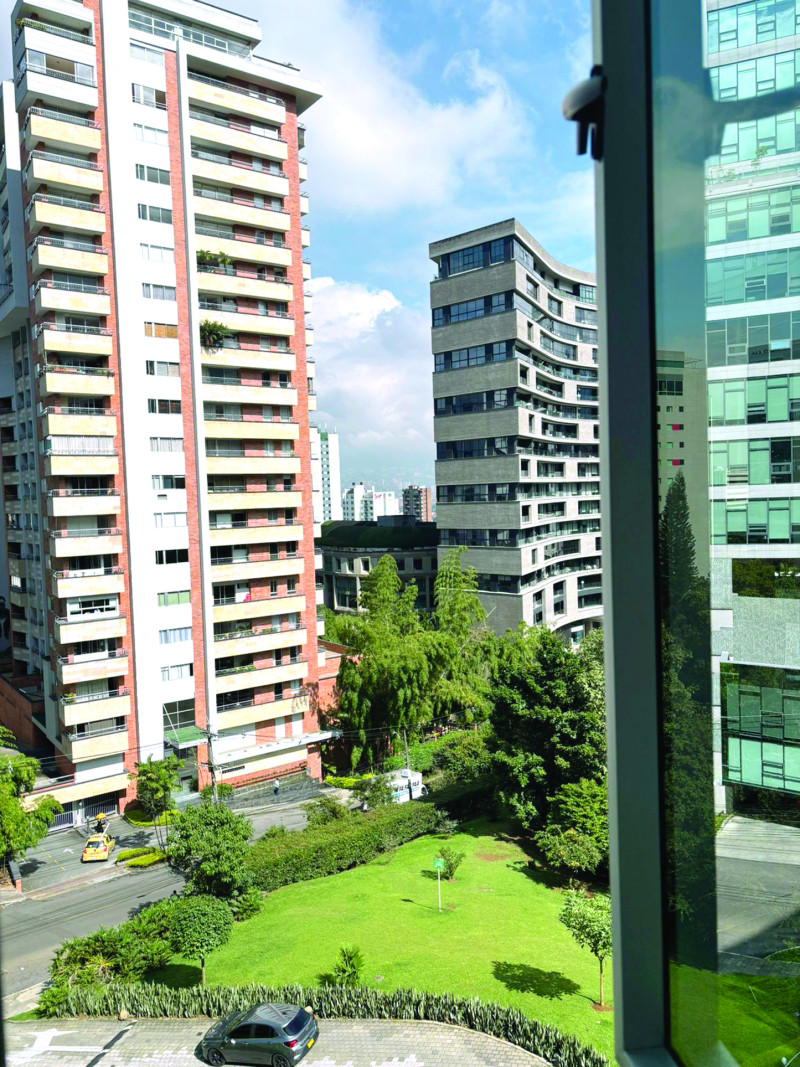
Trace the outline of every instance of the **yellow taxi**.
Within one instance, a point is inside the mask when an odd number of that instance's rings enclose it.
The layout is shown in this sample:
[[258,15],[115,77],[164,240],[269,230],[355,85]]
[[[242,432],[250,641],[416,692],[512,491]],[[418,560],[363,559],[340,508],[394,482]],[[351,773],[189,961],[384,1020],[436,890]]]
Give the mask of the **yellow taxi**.
[[84,847],[81,858],[82,862],[100,861],[107,860],[115,846],[115,840],[107,833],[93,835],[88,838]]

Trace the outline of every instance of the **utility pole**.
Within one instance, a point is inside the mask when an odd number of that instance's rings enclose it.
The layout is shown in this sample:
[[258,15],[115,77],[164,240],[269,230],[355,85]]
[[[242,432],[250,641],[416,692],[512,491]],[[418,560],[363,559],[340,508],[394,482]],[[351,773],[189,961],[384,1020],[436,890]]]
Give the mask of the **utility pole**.
[[212,801],[215,805],[218,801],[218,796],[216,770],[213,753],[213,741],[219,736],[207,725],[204,730],[207,739],[208,747],[208,759],[207,766],[210,772],[212,789]]
[[404,748],[406,769],[410,771],[410,766],[409,753],[407,739],[407,733],[405,729],[403,729],[402,733]]

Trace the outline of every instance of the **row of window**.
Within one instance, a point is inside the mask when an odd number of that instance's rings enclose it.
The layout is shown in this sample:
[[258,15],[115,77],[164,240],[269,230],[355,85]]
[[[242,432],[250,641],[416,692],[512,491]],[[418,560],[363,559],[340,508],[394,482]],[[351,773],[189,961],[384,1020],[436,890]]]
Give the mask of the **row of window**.
[[727,165],[740,161],[751,160],[762,154],[769,156],[797,151],[800,147],[800,109],[778,115],[737,123],[733,122],[726,124],[724,128],[719,156],[708,156],[709,165]]
[[[450,546],[485,547],[517,547],[560,535],[593,533],[600,530],[600,519],[577,519],[545,524],[525,530],[469,529],[440,529],[440,544]],[[568,542],[560,542],[545,549],[545,558],[560,554],[571,554],[580,549],[580,542],[576,540]],[[577,546],[560,552],[559,548],[566,545]]]
[[708,201],[706,211],[706,244],[727,243],[800,232],[800,184]]
[[187,604],[191,602],[191,590],[184,590],[165,592],[159,592],[157,596],[158,607],[174,606],[183,604]]
[[800,482],[800,438],[763,438],[752,440],[728,441],[714,441],[709,445],[710,485],[738,484],[763,485]]
[[744,47],[750,45],[800,34],[800,0],[747,0],[747,2],[707,13],[707,51],[713,53]]
[[173,215],[171,209],[158,206],[142,204],[138,204],[138,217],[142,220],[168,224],[172,225],[173,219]]
[[800,499],[785,499],[726,501],[712,501],[711,512],[711,544],[777,544],[800,543]]
[[772,93],[792,87],[800,81],[800,52],[789,51],[776,55],[771,55],[712,68],[709,73],[712,93],[715,100],[741,100]]
[[432,309],[432,327],[440,327],[517,309],[532,318],[534,314],[533,305],[514,291],[506,291]]
[[773,299],[800,294],[800,247],[730,257],[707,261],[706,266],[706,301],[708,306]]
[[434,404],[435,415],[440,416],[480,412],[514,407],[516,400],[516,391],[512,389],[500,389],[436,398]]
[[800,357],[800,311],[708,321],[706,325],[706,339],[707,361],[709,367],[778,361]]
[[710,425],[738,425],[793,421],[800,421],[800,375],[782,375],[768,378],[757,378],[720,381],[710,381],[708,385],[708,412]]

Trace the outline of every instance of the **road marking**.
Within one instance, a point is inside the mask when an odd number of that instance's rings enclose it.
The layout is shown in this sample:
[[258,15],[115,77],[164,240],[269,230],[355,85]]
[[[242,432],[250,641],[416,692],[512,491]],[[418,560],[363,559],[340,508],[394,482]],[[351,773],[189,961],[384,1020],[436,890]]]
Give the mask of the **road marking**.
[[61,1031],[54,1028],[49,1030],[32,1034],[35,1043],[29,1048],[12,1054],[12,1062],[22,1063],[35,1060],[45,1052],[59,1052],[94,1053],[103,1052],[102,1048],[95,1046],[88,1047],[78,1046],[60,1046],[52,1044],[54,1038],[77,1032],[77,1030]]

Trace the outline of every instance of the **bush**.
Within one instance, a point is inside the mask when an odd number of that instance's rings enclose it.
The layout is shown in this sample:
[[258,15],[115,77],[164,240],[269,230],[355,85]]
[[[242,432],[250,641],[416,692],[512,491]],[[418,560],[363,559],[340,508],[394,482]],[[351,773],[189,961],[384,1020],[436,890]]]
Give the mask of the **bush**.
[[56,1010],[51,1010],[49,991],[40,998],[39,1009],[44,1017],[117,1017],[123,1010],[136,1017],[218,1018],[252,1007],[254,1003],[287,1002],[310,1006],[319,1018],[423,1020],[460,1026],[505,1040],[559,1067],[610,1067],[609,1061],[600,1053],[550,1026],[528,1017],[517,1009],[450,995],[403,989],[387,992],[372,988],[329,985],[308,988],[293,986],[275,988],[256,985],[174,988],[162,985],[118,985],[101,988],[74,988],[59,996]]
[[352,817],[350,809],[332,796],[323,795],[314,801],[301,805],[307,816],[307,825],[312,828],[318,827]]
[[280,837],[262,837],[250,850],[245,861],[258,887],[267,892],[284,885],[336,873],[366,863],[377,855],[433,831],[436,825],[436,813],[434,807],[414,801],[401,805],[394,805],[325,826],[290,832]]
[[373,810],[393,804],[393,789],[386,777],[382,776],[375,776],[358,783],[353,790],[354,797],[367,809]]
[[147,868],[161,862],[166,861],[166,853],[158,849],[153,849],[148,854],[139,856],[132,859],[127,863],[127,867],[136,869]]
[[457,832],[459,825],[458,821],[450,817],[448,812],[444,809],[436,808],[436,815],[435,832],[440,835],[451,836]]
[[362,954],[357,946],[341,946],[337,959],[332,969],[332,977],[334,984],[342,986],[358,986],[364,967],[364,960]]
[[[217,785],[217,797],[221,800],[231,796],[234,792],[234,787],[229,783],[220,781]],[[205,800],[213,800],[213,788],[210,784],[203,787],[200,791],[201,798]]]
[[373,777],[372,773],[367,773],[362,775],[340,776],[327,776],[324,783],[335,788],[353,789],[358,784]]
[[127,806],[124,813],[124,818],[133,826],[139,828],[168,825],[174,817],[178,814],[177,810],[173,809],[159,816],[156,821],[146,814],[142,807],[137,803],[132,803]]
[[453,879],[458,868],[461,864],[465,856],[465,852],[459,851],[448,845],[442,845],[437,854],[438,857],[444,860],[444,876],[449,880]]
[[141,847],[122,850],[116,855],[116,863],[122,862],[151,853],[153,851],[152,847]]
[[200,321],[199,328],[201,346],[207,348],[216,349],[221,347],[223,343],[231,334],[230,329],[224,324],[218,321],[206,319]]
[[254,886],[249,886],[227,900],[235,922],[242,921],[251,918],[259,912],[263,906],[263,896],[261,891]]

